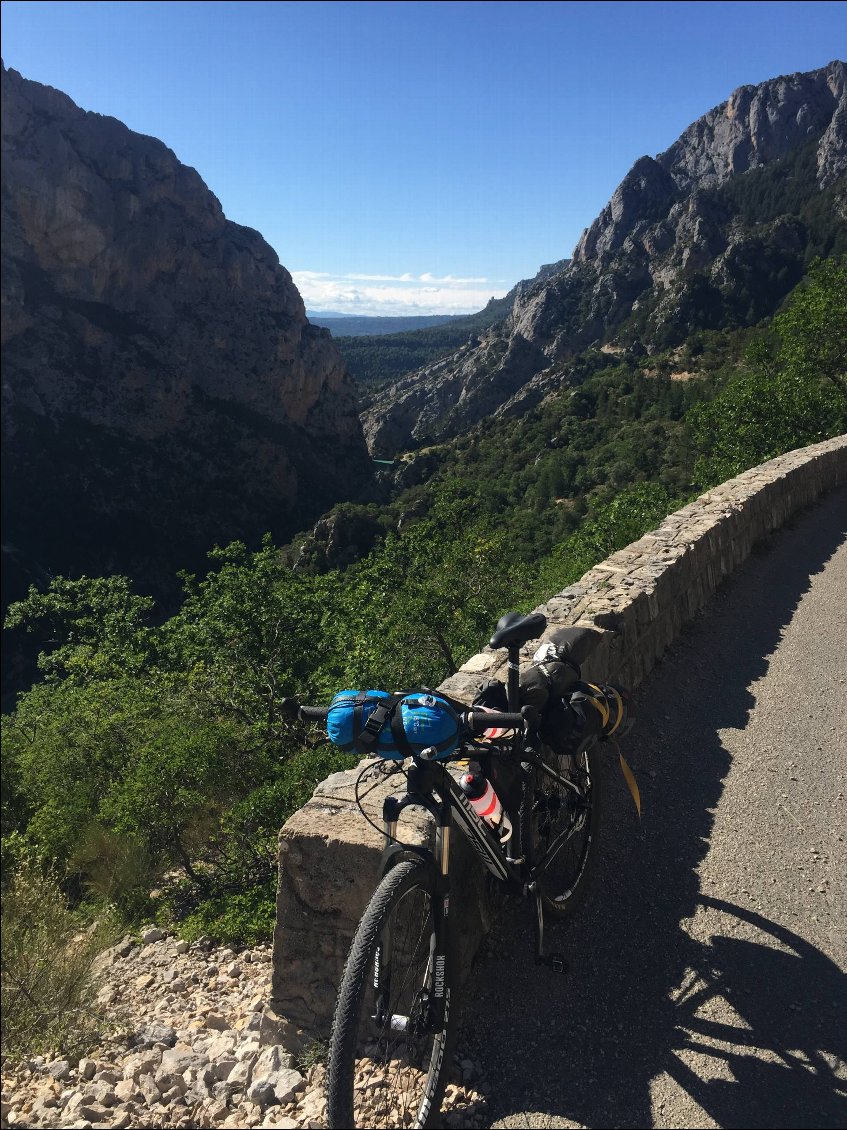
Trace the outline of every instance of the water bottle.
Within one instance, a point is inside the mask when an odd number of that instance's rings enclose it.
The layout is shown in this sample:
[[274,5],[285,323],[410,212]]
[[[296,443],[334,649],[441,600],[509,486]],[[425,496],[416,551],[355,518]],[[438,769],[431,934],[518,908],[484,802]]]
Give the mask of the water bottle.
[[483,774],[479,765],[474,762],[469,767],[469,771],[460,778],[460,786],[477,814],[497,832],[501,843],[505,843],[512,836],[512,826],[508,815],[503,809],[502,804],[491,783]]

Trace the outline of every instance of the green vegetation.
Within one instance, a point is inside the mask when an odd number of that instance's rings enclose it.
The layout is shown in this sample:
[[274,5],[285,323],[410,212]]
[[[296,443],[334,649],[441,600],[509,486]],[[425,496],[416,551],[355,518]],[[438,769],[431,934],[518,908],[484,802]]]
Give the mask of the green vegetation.
[[[71,905],[111,906],[126,921],[177,921],[190,937],[204,932],[238,944],[268,937],[272,926],[276,830],[328,773],[352,764],[316,731],[290,721],[279,705],[285,695],[323,702],[342,687],[435,684],[483,643],[505,609],[527,610],[648,529],[703,488],[783,450],[847,430],[845,378],[846,268],[844,259],[819,263],[771,324],[758,331],[697,331],[682,348],[649,357],[588,352],[562,368],[560,390],[520,419],[488,421],[450,443],[412,457],[428,460],[425,481],[389,492],[382,503],[340,509],[350,527],[367,530],[366,542],[339,567],[291,568],[292,552],[266,542],[254,553],[238,543],[213,551],[206,576],[183,576],[182,606],[167,620],[124,577],[60,579],[11,607],[8,623],[42,639],[42,681],[23,694],[3,725],[3,848],[12,915],[23,916],[41,875],[55,872]],[[60,952],[71,918],[50,919]],[[54,883],[41,904],[65,912]],[[673,380],[679,365],[700,379]],[[31,943],[13,942],[16,962]],[[28,1022],[51,1030],[48,1015]]]
[[770,333],[752,343],[747,354],[747,367],[727,383],[710,404],[698,406],[690,413],[690,430],[702,454],[696,467],[699,480],[705,484],[719,482],[787,450],[812,443],[847,430],[847,258],[817,263],[786,309],[774,318]]
[[0,941],[2,973],[2,1023],[0,1041],[3,1057],[29,1054],[50,1048],[80,1053],[88,1048],[99,1023],[92,1006],[90,973],[93,960],[115,937],[108,920],[102,917],[96,926],[68,908],[66,897],[58,882],[29,859],[20,861],[11,884],[4,892]]
[[448,355],[467,343],[469,337],[473,337],[506,318],[511,307],[511,297],[491,299],[484,310],[472,315],[454,318],[440,325],[388,335],[370,336],[341,336],[341,328],[334,340],[345,361],[350,372],[360,384],[364,394],[394,380],[404,374]]
[[785,216],[793,217],[805,227],[801,258],[807,266],[816,258],[837,257],[847,252],[847,231],[839,215],[838,196],[844,189],[844,181],[821,192],[817,184],[817,162],[818,140],[814,139],[780,159],[748,172],[743,176],[731,178],[722,185],[704,193],[708,202],[729,217],[751,227],[763,227]]

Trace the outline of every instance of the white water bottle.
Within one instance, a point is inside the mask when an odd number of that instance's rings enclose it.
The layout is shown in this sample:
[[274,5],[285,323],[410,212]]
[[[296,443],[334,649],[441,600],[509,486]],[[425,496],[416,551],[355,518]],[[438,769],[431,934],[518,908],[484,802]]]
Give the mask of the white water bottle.
[[477,814],[498,833],[501,843],[505,843],[512,836],[512,825],[507,813],[503,809],[502,804],[491,783],[483,774],[479,766],[474,764],[469,767],[469,772],[462,776],[460,782],[461,787]]

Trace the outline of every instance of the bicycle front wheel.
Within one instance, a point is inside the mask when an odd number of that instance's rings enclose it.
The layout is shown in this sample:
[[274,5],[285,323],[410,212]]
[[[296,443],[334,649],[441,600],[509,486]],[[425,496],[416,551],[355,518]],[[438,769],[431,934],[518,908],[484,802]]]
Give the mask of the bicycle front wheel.
[[437,954],[435,910],[435,870],[428,862],[418,859],[400,862],[385,875],[373,895],[354,938],[341,981],[330,1045],[326,1088],[328,1125],[335,1128],[430,1127],[437,1123],[452,1052],[455,1018],[451,1009],[449,954]]
[[588,889],[597,851],[597,833],[600,819],[602,791],[601,756],[596,746],[578,749],[572,754],[559,754],[546,745],[541,747],[541,757],[552,770],[569,781],[573,788],[559,783],[538,768],[534,768],[526,789],[523,819],[524,849],[532,866],[542,860],[546,853],[552,852],[538,880],[546,907],[559,917],[566,918],[579,907]]

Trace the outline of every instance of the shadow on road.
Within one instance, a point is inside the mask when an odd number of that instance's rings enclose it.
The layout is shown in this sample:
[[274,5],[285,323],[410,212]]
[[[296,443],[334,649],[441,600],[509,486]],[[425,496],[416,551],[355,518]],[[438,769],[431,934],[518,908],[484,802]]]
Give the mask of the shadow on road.
[[[678,1048],[688,1048],[725,1062],[733,1077],[704,1079],[673,1056],[663,1067],[720,1126],[783,1127],[844,1126],[847,1080],[838,1080],[834,1068],[836,1054],[843,1062],[845,1049],[843,1013],[839,1014],[837,1002],[844,999],[844,974],[829,959],[795,933],[751,911],[721,900],[703,897],[699,905],[745,923],[772,940],[766,945],[716,932],[692,962],[691,985],[684,999],[675,1001],[682,1014],[677,1024]],[[705,1000],[719,996],[739,1020],[723,1024],[697,1014]],[[721,925],[728,931],[735,926],[731,921]]]
[[[698,869],[708,852],[714,817],[731,761],[720,731],[745,728],[754,699],[749,688],[766,673],[769,660],[804,593],[843,539],[847,495],[841,490],[772,538],[719,592],[705,614],[689,628],[637,695],[638,724],[626,744],[643,791],[644,815],[639,825],[623,782],[614,773],[595,892],[577,920],[549,945],[567,952],[572,970],[565,978],[534,966],[527,908],[514,911],[515,923],[476,968],[468,986],[465,1043],[485,1074],[481,1088],[488,1102],[487,1125],[567,1125],[642,1127],[666,1124],[651,1100],[651,1080],[666,1073],[713,1121],[723,1127],[819,1127],[847,1125],[847,1084],[834,1073],[838,1058],[845,1059],[846,978],[830,958],[791,931],[746,908],[701,892]],[[697,941],[683,925],[696,911],[708,927]]]

